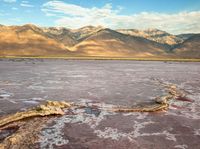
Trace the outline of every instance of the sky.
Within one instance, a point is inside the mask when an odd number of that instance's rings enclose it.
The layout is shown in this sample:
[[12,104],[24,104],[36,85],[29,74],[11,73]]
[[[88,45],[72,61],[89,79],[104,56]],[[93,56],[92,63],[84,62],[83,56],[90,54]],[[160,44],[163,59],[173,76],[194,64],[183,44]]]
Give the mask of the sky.
[[7,25],[21,25],[30,23],[41,26],[56,26],[70,28],[78,28],[89,25],[106,27],[114,29],[144,29],[155,28],[166,31],[173,34],[190,33],[200,33],[200,0],[0,0],[0,24]]

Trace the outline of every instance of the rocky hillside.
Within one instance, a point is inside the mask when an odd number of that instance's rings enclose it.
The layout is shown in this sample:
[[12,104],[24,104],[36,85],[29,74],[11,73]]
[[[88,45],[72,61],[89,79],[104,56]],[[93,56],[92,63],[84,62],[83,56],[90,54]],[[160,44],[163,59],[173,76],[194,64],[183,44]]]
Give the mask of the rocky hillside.
[[162,44],[173,45],[179,44],[179,43],[183,42],[183,39],[180,37],[173,35],[170,34],[164,31],[163,31],[156,29],[141,30],[131,29],[119,29],[121,30],[116,30],[124,34],[129,34],[127,35],[142,37],[150,40],[155,41]]
[[23,26],[9,26],[11,27],[5,26],[1,26],[0,29],[0,54],[1,56],[12,55],[16,55],[20,56],[27,55],[35,55],[33,56],[42,55],[56,55],[65,54],[69,53],[69,51],[65,45],[61,42],[49,37],[45,34],[44,33],[42,29],[37,27],[33,25],[25,25]]
[[177,36],[169,34],[169,33],[155,29],[143,30],[127,29],[113,30],[99,26],[98,27],[90,26],[83,27],[79,29],[70,29],[62,27],[40,27],[30,24],[20,26],[8,26],[0,25],[0,56],[73,56],[93,56],[116,57],[160,57],[165,58],[173,57],[196,58],[200,58],[199,53],[199,35],[191,34],[177,35]]
[[181,44],[177,45],[174,50],[175,54],[176,55],[181,58],[200,58],[200,34],[195,34],[197,35],[193,35],[191,36],[187,39]]
[[131,36],[117,32],[113,30],[109,29],[102,29],[87,38],[73,47],[73,51],[77,51],[75,52],[80,53],[83,55],[87,55],[91,56],[95,55],[100,56],[106,56],[110,55],[120,57],[120,56],[127,57],[161,57],[165,55],[166,54],[165,50],[168,48],[166,46],[150,40],[139,37]]

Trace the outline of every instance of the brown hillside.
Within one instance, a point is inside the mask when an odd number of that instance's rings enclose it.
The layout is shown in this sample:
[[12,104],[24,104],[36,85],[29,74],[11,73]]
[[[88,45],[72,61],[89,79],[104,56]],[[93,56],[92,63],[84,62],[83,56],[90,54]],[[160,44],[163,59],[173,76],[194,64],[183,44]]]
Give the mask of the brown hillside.
[[179,57],[184,58],[200,58],[200,34],[197,34],[192,36],[181,44],[177,46],[174,50],[175,54]]
[[65,45],[55,40],[42,35],[42,30],[32,25],[25,25],[20,27],[18,26],[10,26],[12,27],[2,26],[0,28],[0,55],[4,56],[7,55],[54,55],[67,54],[68,50],[65,46]]
[[139,37],[136,37],[123,34],[110,29],[102,29],[78,44],[73,47],[73,50],[82,55],[97,56],[112,56],[139,57],[158,57],[163,56],[165,55],[165,51],[167,47],[158,43]]

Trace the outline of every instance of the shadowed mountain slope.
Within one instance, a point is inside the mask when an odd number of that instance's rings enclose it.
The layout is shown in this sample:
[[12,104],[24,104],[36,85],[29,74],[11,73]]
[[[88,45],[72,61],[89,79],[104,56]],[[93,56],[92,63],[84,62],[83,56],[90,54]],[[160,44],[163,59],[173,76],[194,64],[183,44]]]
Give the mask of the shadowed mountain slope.
[[84,40],[73,47],[73,50],[80,53],[84,55],[97,56],[105,56],[107,55],[133,57],[158,57],[166,55],[166,50],[169,48],[166,46],[149,40],[144,38],[126,35],[115,31],[110,29],[102,29]]
[[0,25],[0,56],[93,56],[114,57],[155,58],[183,58],[200,58],[199,43],[199,34],[176,35],[172,35],[166,32],[155,29],[143,30],[127,29],[113,30],[99,26],[98,27],[90,26],[83,27],[79,29],[69,29],[62,27],[40,27],[30,24],[20,26],[8,26]]
[[10,26],[12,27],[2,26],[0,28],[0,55],[4,56],[9,55],[58,55],[67,54],[68,50],[63,43],[59,42],[44,35],[42,30],[39,28],[35,26],[31,25],[25,25],[20,27],[18,26]]
[[181,44],[180,44],[177,46],[176,47],[174,50],[175,54],[179,57],[184,58],[200,58],[200,34],[196,34],[192,36],[186,40]]
[[173,35],[170,34],[164,31],[163,31],[156,29],[139,30],[133,29],[118,29],[120,30],[116,30],[124,34],[126,34],[134,36],[142,37],[159,43],[164,44],[171,45],[175,45],[180,43],[183,42],[183,39],[180,37]]

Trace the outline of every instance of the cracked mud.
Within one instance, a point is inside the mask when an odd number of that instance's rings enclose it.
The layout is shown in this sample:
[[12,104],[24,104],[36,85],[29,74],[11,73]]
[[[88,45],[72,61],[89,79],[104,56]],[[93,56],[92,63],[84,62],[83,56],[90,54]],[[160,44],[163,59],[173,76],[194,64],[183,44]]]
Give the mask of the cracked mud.
[[[0,63],[1,72],[0,70],[0,113],[1,119],[11,116],[15,117],[8,124],[1,120],[0,139],[1,148],[75,148],[118,148],[122,149],[133,148],[199,148],[200,130],[199,124],[200,120],[200,74],[200,67],[199,63],[179,63],[147,62],[125,61],[76,61],[54,60],[44,60],[42,61],[33,59],[16,62],[9,60],[2,60]],[[61,116],[54,116],[34,115],[29,118],[28,115],[19,119],[19,113],[24,114],[33,110],[40,105],[47,105],[46,100],[56,101],[54,105],[51,101],[51,107],[58,107],[60,108],[52,108],[60,111]],[[59,106],[60,101],[70,102],[70,107],[66,108]]]

